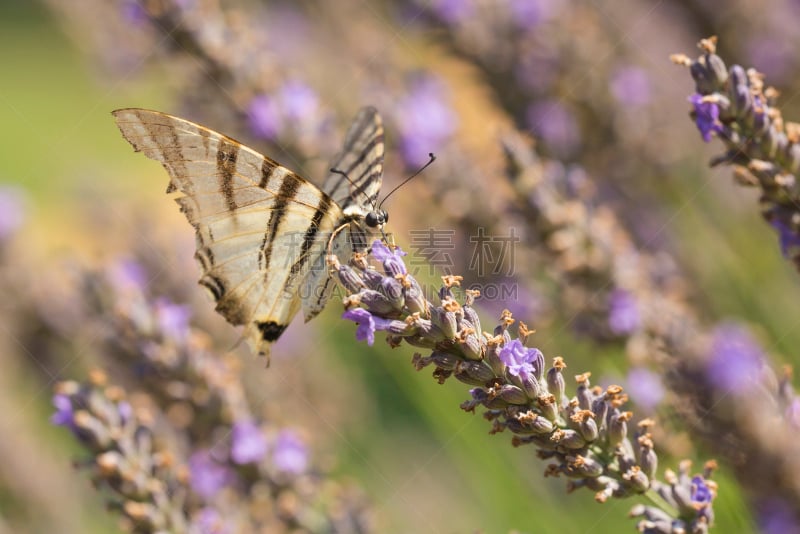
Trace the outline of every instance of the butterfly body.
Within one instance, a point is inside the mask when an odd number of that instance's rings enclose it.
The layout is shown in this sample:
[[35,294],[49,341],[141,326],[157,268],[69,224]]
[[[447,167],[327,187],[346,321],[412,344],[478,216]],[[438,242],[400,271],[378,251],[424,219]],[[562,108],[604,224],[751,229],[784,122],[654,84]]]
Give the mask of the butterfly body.
[[227,136],[181,118],[155,111],[131,108],[112,112],[121,131],[134,149],[163,164],[171,178],[166,192],[180,192],[176,200],[196,234],[197,249],[195,256],[202,272],[199,282],[216,301],[216,310],[232,324],[245,326],[243,335],[257,352],[266,354],[302,307],[306,321],[316,316],[324,307],[334,286],[325,259],[330,251],[347,261],[352,252],[365,249],[370,235],[381,228],[386,216],[374,207],[382,180],[384,147],[382,121],[375,108],[365,108],[360,111],[347,134],[342,152],[334,159],[332,167],[342,172],[330,172],[321,189],[285,167]]

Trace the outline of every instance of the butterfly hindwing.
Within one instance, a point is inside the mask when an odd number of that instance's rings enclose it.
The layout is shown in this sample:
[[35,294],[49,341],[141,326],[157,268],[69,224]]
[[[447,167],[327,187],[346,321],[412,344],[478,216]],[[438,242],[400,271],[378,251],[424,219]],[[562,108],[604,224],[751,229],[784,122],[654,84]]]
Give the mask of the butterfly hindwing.
[[277,340],[301,306],[301,289],[310,284],[329,285],[326,266],[322,274],[316,273],[331,233],[344,218],[341,208],[333,198],[293,172],[231,138],[186,120],[159,112],[140,109],[123,109],[112,112],[124,136],[136,150],[161,163],[171,176],[168,192],[178,191],[183,194],[176,199],[187,218],[196,230],[197,246],[196,258],[202,270],[200,282],[216,300],[216,309],[233,325],[245,325],[245,337],[257,352],[267,353],[271,343]]

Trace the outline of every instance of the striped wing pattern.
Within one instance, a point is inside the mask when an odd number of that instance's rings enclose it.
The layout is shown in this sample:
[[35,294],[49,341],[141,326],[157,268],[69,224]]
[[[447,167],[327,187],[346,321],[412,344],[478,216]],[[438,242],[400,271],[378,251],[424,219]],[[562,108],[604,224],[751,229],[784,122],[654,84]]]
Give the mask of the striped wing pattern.
[[216,310],[233,325],[245,325],[244,336],[255,351],[267,355],[270,346],[284,331],[303,303],[307,321],[321,310],[329,292],[330,279],[324,259],[328,238],[345,217],[334,198],[293,172],[231,138],[186,120],[159,112],[140,109],[122,109],[112,112],[123,135],[136,150],[161,163],[171,176],[167,192],[180,192],[177,202],[196,232],[197,248],[195,257],[203,272],[199,281],[216,300]]
[[345,213],[353,212],[363,215],[370,210],[375,203],[381,187],[384,155],[384,131],[381,117],[374,107],[365,107],[360,110],[353,121],[346,135],[343,148],[339,155],[333,159],[331,166],[346,173],[350,179],[349,181],[339,174],[331,173],[327,176],[322,189],[334,199]]

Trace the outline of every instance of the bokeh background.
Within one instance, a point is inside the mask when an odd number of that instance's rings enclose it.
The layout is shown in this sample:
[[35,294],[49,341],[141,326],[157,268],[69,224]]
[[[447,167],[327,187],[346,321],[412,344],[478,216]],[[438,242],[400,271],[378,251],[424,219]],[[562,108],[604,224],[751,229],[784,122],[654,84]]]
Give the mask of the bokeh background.
[[[514,288],[508,299],[482,302],[482,316],[488,325],[505,306],[538,331],[532,341],[548,357],[563,355],[575,373],[590,369],[597,384],[626,383],[633,368],[623,338],[597,332],[598,317],[585,318],[559,305],[560,289],[537,251],[536,235],[508,209],[510,195],[500,142],[504,131],[519,130],[530,136],[547,165],[592,186],[603,203],[612,207],[644,251],[667,254],[669,268],[684,273],[688,301],[707,324],[731,320],[746,324],[776,364],[794,362],[800,334],[796,310],[797,273],[782,257],[773,230],[760,219],[755,192],[734,186],[727,170],[706,167],[714,148],[702,143],[686,112],[693,86],[687,71],[668,62],[670,52],[693,53],[700,37],[720,35],[720,53],[731,62],[757,66],[780,91],[785,118],[798,115],[797,2],[620,1],[602,2],[479,0],[296,2],[111,1],[39,2],[8,0],[0,4],[0,162],[3,296],[0,312],[0,532],[116,532],[121,527],[85,474],[71,464],[83,452],[66,430],[50,425],[52,387],[57,380],[80,379],[94,366],[113,366],[89,323],[82,322],[72,273],[132,257],[149,265],[153,292],[191,305],[194,324],[210,333],[222,353],[237,339],[196,286],[192,231],[164,191],[168,178],[158,165],[132,152],[115,127],[109,111],[123,107],[146,107],[178,114],[231,135],[319,183],[351,117],[361,105],[375,104],[386,118],[388,151],[384,190],[395,186],[435,152],[437,162],[388,201],[392,232],[430,283],[446,271],[464,275],[467,282]],[[409,365],[411,351],[354,342],[354,326],[339,321],[340,307],[335,303],[309,325],[294,324],[275,348],[269,370],[244,347],[236,348],[253,405],[268,419],[300,431],[331,478],[358,487],[369,498],[379,532],[615,532],[633,528],[624,500],[597,505],[588,491],[566,495],[563,479],[542,478],[545,465],[526,448],[511,448],[506,435],[489,435],[486,420],[459,410],[468,388],[453,381],[441,386]],[[669,410],[634,396],[634,409],[658,417],[663,430],[662,467],[688,456],[701,463],[710,454],[687,436]],[[757,530],[752,516],[723,464],[716,510],[719,532]],[[484,256],[480,275],[473,261],[478,225],[522,238],[501,269]],[[449,259],[430,272],[423,262],[434,255],[411,231],[442,230],[449,240],[439,245]],[[606,308],[602,292],[585,308]]]

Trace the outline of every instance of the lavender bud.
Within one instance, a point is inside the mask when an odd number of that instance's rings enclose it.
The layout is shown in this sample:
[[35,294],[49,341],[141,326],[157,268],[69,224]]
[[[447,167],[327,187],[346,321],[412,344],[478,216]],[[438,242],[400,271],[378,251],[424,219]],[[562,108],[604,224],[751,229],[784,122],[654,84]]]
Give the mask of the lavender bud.
[[403,294],[406,307],[411,314],[418,313],[422,317],[426,318],[430,317],[429,304],[425,298],[421,287],[414,277],[409,274],[397,278],[401,283],[403,287]]
[[397,310],[402,310],[404,303],[404,297],[402,285],[398,279],[385,277],[381,282],[378,291],[385,296],[388,302]]
[[648,490],[650,484],[649,479],[642,471],[639,466],[634,466],[622,474],[622,478],[629,483],[631,488],[635,491],[642,493]]
[[398,312],[397,311],[392,302],[387,299],[383,294],[377,291],[369,289],[364,289],[358,294],[360,303],[370,312],[380,316]]
[[551,437],[551,440],[555,442],[562,447],[569,450],[577,450],[585,447],[586,443],[585,441],[577,431],[570,429],[565,429],[563,430],[556,430]]
[[497,335],[493,337],[486,334],[483,336],[487,337],[486,344],[485,361],[493,370],[496,376],[502,376],[505,374],[506,366],[499,357],[500,343],[503,339]]
[[550,392],[554,397],[556,405],[560,407],[563,403],[565,388],[566,390],[565,381],[562,372],[562,370],[567,367],[562,357],[556,357],[554,360],[553,367],[550,368],[547,373],[547,385]]
[[797,143],[793,143],[787,146],[786,153],[786,157],[790,172],[796,174],[800,169],[800,147]]
[[443,352],[433,351],[429,357],[423,359],[442,369],[450,371],[454,370],[456,366],[461,360],[456,356],[452,354]]
[[454,376],[459,380],[466,383],[474,385],[484,385],[495,377],[491,369],[486,365],[481,362],[463,362],[463,361],[456,365],[454,372]]
[[608,436],[609,444],[613,447],[615,447],[623,442],[627,434],[627,421],[633,416],[632,412],[620,412],[616,411],[612,414],[609,421]]
[[594,459],[579,455],[573,457],[568,455],[564,473],[568,476],[574,478],[582,478],[586,477],[593,478],[599,477],[603,474],[604,470],[603,464]]
[[369,289],[378,290],[385,276],[373,268],[369,267],[369,268],[363,270],[361,273],[362,280]]
[[495,389],[496,395],[510,404],[525,405],[529,402],[529,399],[523,390],[516,386],[509,384],[505,384]]
[[526,393],[530,399],[537,399],[542,393],[542,387],[532,374],[526,375],[522,374],[518,376],[511,375],[511,380],[519,384]]
[[[459,334],[459,344],[462,350],[464,357],[471,360],[481,360],[483,357],[483,348],[477,337],[472,333],[464,333],[470,330],[462,330]],[[487,368],[491,370],[488,366]]]
[[432,320],[418,318],[413,322],[418,328],[419,335],[426,338],[435,344],[446,339],[445,335],[440,328],[433,324]]
[[548,435],[553,431],[554,425],[548,420],[532,411],[519,414],[514,418],[509,418],[509,428],[514,432],[520,434],[529,434]]
[[599,434],[597,425],[594,417],[594,413],[590,410],[581,410],[571,416],[571,421],[577,424],[577,430],[586,441],[589,442],[596,440]]
[[366,287],[359,272],[349,265],[338,265],[336,271],[336,275],[341,285],[350,293],[356,293]]
[[476,333],[482,332],[480,320],[477,313],[471,306],[466,305],[462,307],[464,318],[470,322]]
[[592,373],[588,372],[576,376],[575,379],[578,384],[576,391],[576,395],[581,409],[587,410],[591,409],[594,398],[592,394],[589,379]]
[[592,410],[595,415],[595,419],[598,423],[600,432],[606,429],[607,424],[606,424],[609,407],[608,403],[604,396],[598,396],[593,402],[592,406]]
[[651,479],[655,478],[658,464],[658,459],[653,447],[652,439],[646,436],[642,436],[637,439],[638,446],[636,456],[643,471],[646,476]]
[[537,406],[544,417],[551,421],[555,421],[558,417],[558,408],[555,401],[555,397],[551,394],[546,395],[540,395],[537,399]]
[[445,311],[445,309],[441,307],[433,307],[431,310],[431,320],[434,325],[439,327],[446,339],[452,339],[456,336],[457,328],[455,313],[451,311]]
[[738,65],[733,65],[730,70],[730,91],[731,111],[738,117],[744,117],[752,110],[752,97],[747,76],[743,68]]

